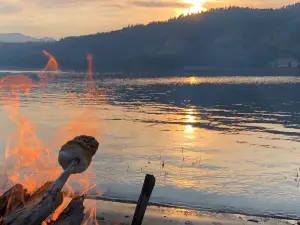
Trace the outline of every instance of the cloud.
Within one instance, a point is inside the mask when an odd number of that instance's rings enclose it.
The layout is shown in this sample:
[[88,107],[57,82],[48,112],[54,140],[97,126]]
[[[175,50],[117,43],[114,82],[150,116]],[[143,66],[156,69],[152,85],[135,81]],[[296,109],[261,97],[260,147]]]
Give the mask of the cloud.
[[[78,35],[87,34],[118,29],[131,24],[146,24],[152,21],[166,20],[173,17],[187,8],[191,7],[182,0],[0,0],[0,29],[2,33],[16,32],[34,36],[48,36],[58,38],[73,35]],[[204,6],[205,8],[220,7],[231,5],[235,5],[255,7],[278,7],[296,2],[298,0],[207,0]]]
[[16,13],[21,11],[21,8],[13,6],[3,6],[5,7],[0,7],[0,14],[11,14]]
[[190,7],[190,4],[180,2],[176,2],[158,1],[134,1],[130,4],[141,7],[154,8],[186,8]]
[[37,6],[43,8],[51,8],[70,7],[76,6],[81,7],[86,7],[90,5],[100,5],[105,7],[106,6],[117,7],[121,6],[118,4],[114,4],[112,0],[69,0],[53,0],[49,1],[43,0],[26,0],[33,3]]
[[66,6],[75,4],[79,4],[80,3],[85,4],[85,2],[95,1],[93,0],[88,0],[84,1],[80,0],[53,0],[49,1],[41,0],[28,0],[30,1],[36,4],[36,5],[43,6],[54,6],[52,7]]

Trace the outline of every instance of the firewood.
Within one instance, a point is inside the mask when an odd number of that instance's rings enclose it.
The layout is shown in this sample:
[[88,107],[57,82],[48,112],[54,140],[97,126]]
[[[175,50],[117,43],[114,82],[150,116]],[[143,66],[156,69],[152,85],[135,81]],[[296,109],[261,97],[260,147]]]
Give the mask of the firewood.
[[[30,203],[18,208],[7,216],[3,217],[2,224],[3,225],[24,225],[22,224],[31,225],[40,225],[51,214],[55,211],[55,209],[61,205],[63,201],[63,197],[62,192],[58,191],[59,192],[50,192],[48,191],[42,198],[42,194],[38,194],[34,199],[30,200]],[[39,201],[35,199],[35,198],[39,199],[41,198],[41,200]]]
[[28,195],[26,188],[25,190],[21,184],[17,184],[4,193],[0,198],[0,217],[1,217],[8,214],[9,212],[14,210],[22,204],[24,204],[26,199],[29,197],[29,193]]
[[23,186],[19,184],[18,184],[14,186],[4,193],[0,198],[0,217],[4,216],[4,215],[6,211],[7,205],[9,198],[13,192],[17,189],[19,189],[23,188]]
[[31,204],[35,204],[41,201],[44,196],[47,192],[52,186],[54,182],[52,180],[51,182],[47,182],[42,186],[38,189],[27,199],[26,204],[30,205]]
[[83,203],[85,198],[85,196],[79,196],[74,198],[73,198],[71,202],[69,204],[60,215],[56,221],[51,221],[53,222],[48,223],[48,225],[79,225],[81,224],[83,220],[85,215],[84,211],[84,207]]

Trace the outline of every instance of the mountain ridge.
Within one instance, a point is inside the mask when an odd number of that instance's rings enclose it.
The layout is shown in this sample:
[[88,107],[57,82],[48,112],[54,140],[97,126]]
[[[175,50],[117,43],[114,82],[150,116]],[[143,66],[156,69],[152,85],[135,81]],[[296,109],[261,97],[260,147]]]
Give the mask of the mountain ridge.
[[56,41],[55,39],[46,37],[38,38],[30,36],[25,35],[20,33],[0,33],[0,42],[5,43],[19,43],[36,42],[52,42]]
[[187,66],[196,66],[206,68],[265,68],[270,67],[270,63],[279,58],[294,58],[300,62],[300,3],[276,9],[260,9],[233,7],[214,9],[198,14],[173,18],[163,22],[153,22],[146,25],[140,25],[130,26],[116,31],[73,37],[66,37],[56,42],[15,44],[3,43],[0,48],[0,66],[27,68],[40,68],[46,60],[42,53],[43,48],[55,56],[62,70],[83,70],[87,69],[86,54],[91,53],[94,57],[94,70],[101,72],[113,72],[117,71],[130,72],[147,72],[176,71],[181,70]]

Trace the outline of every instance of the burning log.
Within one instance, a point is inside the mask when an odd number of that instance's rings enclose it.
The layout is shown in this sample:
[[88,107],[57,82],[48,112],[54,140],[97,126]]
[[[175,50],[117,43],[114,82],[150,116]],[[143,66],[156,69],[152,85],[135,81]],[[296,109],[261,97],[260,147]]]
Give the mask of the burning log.
[[27,199],[26,204],[28,205],[37,203],[41,201],[44,196],[50,188],[52,185],[53,187],[54,182],[48,182],[46,183],[38,189]]
[[[22,208],[20,204],[18,205],[14,204],[14,207],[9,210],[7,210],[5,216],[6,214],[5,220],[9,220],[14,219],[10,217],[13,217],[18,213],[25,207],[28,209],[30,209],[32,208],[42,200],[45,194],[53,184],[53,182],[47,182],[42,186],[35,192],[31,195],[27,194],[26,190],[25,189],[24,196],[24,202],[22,201],[23,205],[24,204]],[[13,189],[20,189],[22,188],[23,189],[22,185],[18,184],[8,191],[8,192]]]
[[72,200],[67,207],[60,215],[56,221],[51,221],[53,222],[48,223],[48,225],[79,225],[81,224],[83,220],[85,215],[84,212],[84,208],[83,204],[85,197],[86,196],[80,196],[72,199]]
[[[54,182],[47,182],[31,195],[27,195],[26,198],[26,202],[23,202],[24,204],[23,208],[24,206],[25,208],[25,204],[27,209],[31,209],[32,208],[42,200],[44,196],[52,185],[53,185]],[[15,207],[15,208],[10,210],[11,214],[10,213],[6,213],[6,217],[5,220],[9,220],[9,218],[15,216],[15,214],[20,210],[21,212],[21,207]]]
[[[1,225],[40,225],[63,203],[63,195],[61,191],[71,174],[82,173],[88,168],[94,155],[98,149],[99,144],[95,138],[87,136],[79,136],[68,142],[61,148],[58,159],[60,165],[63,167],[64,171],[55,182],[49,182],[44,185],[28,198],[26,204],[22,205],[18,204],[9,214],[4,216],[0,222]],[[73,199],[69,205],[54,224],[78,224],[71,221],[80,221],[83,213],[83,205],[84,197],[79,197]],[[2,199],[3,205],[0,205],[1,209],[8,206],[10,197],[14,191],[9,191],[4,194]],[[21,197],[21,202],[25,203],[25,200]]]
[[54,212],[57,207],[61,205],[63,201],[63,196],[61,191],[54,193],[55,192],[51,193],[48,192],[42,199],[42,200],[37,203],[34,201],[32,201],[32,204],[27,204],[22,207],[20,207],[3,218],[2,223],[4,225],[15,225],[28,224],[33,225],[42,224],[43,221]]
[[0,217],[2,217],[18,207],[23,203],[25,203],[25,199],[27,199],[29,195],[27,192],[27,190],[23,188],[24,187],[20,184],[17,184],[11,188],[0,197]]

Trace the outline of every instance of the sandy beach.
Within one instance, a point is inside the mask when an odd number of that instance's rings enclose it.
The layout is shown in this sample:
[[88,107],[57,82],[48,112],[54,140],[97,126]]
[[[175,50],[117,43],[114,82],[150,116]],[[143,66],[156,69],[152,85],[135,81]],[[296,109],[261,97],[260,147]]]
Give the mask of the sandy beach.
[[[248,216],[242,215],[228,214],[212,213],[200,211],[182,209],[161,207],[157,206],[151,206],[147,208],[145,217],[142,225],[163,225],[167,224],[174,225],[234,225],[255,224],[276,225],[280,225],[297,224],[297,221],[287,220],[281,220],[269,218],[255,217]],[[135,205],[131,204],[114,202],[106,201],[101,201],[87,200],[86,205],[96,205],[97,213],[97,220],[100,225],[130,225],[131,223],[135,208]]]

